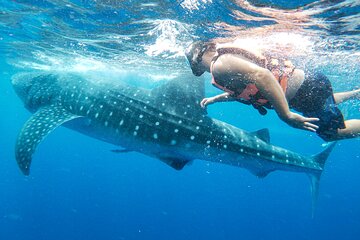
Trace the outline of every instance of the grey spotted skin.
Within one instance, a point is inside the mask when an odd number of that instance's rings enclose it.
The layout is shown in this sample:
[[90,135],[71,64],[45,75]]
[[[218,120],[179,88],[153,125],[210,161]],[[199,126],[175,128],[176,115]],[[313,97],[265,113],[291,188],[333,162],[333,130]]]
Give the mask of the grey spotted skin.
[[57,127],[70,120],[77,118],[77,116],[69,113],[65,111],[65,109],[55,106],[50,105],[45,107],[40,111],[36,112],[26,123],[23,127],[22,134],[20,134],[15,147],[15,152],[18,163],[24,174],[28,174],[31,161],[31,157],[35,150],[37,145],[52,131]]
[[15,149],[16,159],[20,168],[25,175],[29,174],[32,157],[39,143],[52,131],[61,125],[98,139],[120,146],[128,151],[136,151],[158,159],[176,169],[180,170],[190,161],[197,159],[233,165],[247,169],[259,177],[264,177],[269,173],[276,170],[281,170],[307,173],[311,178],[313,187],[316,193],[318,182],[326,160],[335,144],[330,145],[321,153],[311,157],[303,156],[289,150],[270,144],[269,134],[266,129],[251,133],[207,116],[205,111],[199,106],[199,102],[204,96],[204,84],[202,79],[190,77],[178,78],[162,85],[152,90],[141,89],[115,82],[89,79],[76,75],[68,74],[64,75],[50,74],[21,74],[13,77],[13,85],[16,92],[24,103],[26,108],[34,114],[25,124],[18,137]]

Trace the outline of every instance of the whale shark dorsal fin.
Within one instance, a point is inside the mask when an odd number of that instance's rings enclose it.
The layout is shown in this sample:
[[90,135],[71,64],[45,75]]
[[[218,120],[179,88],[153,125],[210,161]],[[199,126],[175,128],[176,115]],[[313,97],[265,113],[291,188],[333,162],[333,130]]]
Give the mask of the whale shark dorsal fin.
[[206,111],[200,107],[200,102],[205,96],[205,90],[204,81],[203,77],[198,77],[186,75],[169,81],[165,83],[158,87],[154,88],[151,92],[151,96],[155,99],[155,103],[158,107],[162,108],[166,108],[167,111],[171,111],[176,114],[179,114],[185,117],[193,118],[194,116],[205,115]]
[[267,143],[270,143],[270,134],[268,129],[266,128],[262,128],[264,129],[261,129],[257,131],[253,132],[253,134],[259,138]]
[[20,169],[25,175],[29,175],[30,167],[32,156],[40,142],[51,132],[56,128],[66,122],[79,117],[68,112],[61,106],[52,106],[54,105],[41,108],[34,114],[30,118],[24,125],[17,138],[15,148],[15,152],[16,160]]

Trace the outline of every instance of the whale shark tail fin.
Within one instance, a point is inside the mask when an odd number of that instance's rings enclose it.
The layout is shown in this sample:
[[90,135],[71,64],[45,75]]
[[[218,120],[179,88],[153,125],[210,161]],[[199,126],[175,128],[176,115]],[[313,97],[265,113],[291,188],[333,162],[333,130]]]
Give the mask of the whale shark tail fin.
[[324,168],[326,161],[328,158],[328,157],[332,151],[336,144],[336,142],[331,142],[326,146],[325,150],[319,153],[312,156],[313,161],[319,164],[321,168]]
[[329,156],[336,144],[336,142],[331,142],[333,143],[328,144],[324,151],[323,151],[318,154],[312,156],[312,160],[316,163],[321,167],[321,171],[316,172],[308,174],[311,184],[312,204],[312,216],[314,217],[317,201],[319,189],[319,185],[322,172],[324,169],[325,164]]

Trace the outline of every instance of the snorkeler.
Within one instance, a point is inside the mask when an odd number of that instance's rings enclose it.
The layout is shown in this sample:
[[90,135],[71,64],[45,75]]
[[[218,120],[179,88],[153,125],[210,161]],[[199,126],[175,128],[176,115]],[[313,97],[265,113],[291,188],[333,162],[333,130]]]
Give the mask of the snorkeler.
[[[267,113],[267,109],[274,109],[281,120],[285,122],[292,127],[315,132],[326,141],[333,141],[341,139],[360,137],[360,119],[345,120],[337,104],[350,99],[360,99],[360,89],[348,92],[334,93],[329,79],[321,73],[313,71],[305,71],[297,68],[286,58],[266,52],[256,51],[230,44],[217,45],[211,42],[195,42],[187,49],[186,56],[190,64],[194,76],[200,76],[206,71],[212,74],[212,84],[225,92],[216,96],[203,99],[200,104],[204,108],[216,102],[237,101],[253,106],[263,115]],[[289,111],[293,109],[303,114],[305,116]]]

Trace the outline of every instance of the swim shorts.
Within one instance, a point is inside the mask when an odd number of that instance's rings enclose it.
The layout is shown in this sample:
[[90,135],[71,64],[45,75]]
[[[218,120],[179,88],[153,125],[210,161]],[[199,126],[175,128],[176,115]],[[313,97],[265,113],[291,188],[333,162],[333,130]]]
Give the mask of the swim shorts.
[[315,117],[321,119],[314,124],[319,126],[317,133],[320,137],[326,140],[330,139],[337,134],[338,129],[344,129],[345,127],[344,118],[340,110],[335,103],[332,86],[328,78],[322,73],[314,71],[309,71],[305,73],[305,80],[293,98],[289,103],[290,107],[301,113],[307,117]]

